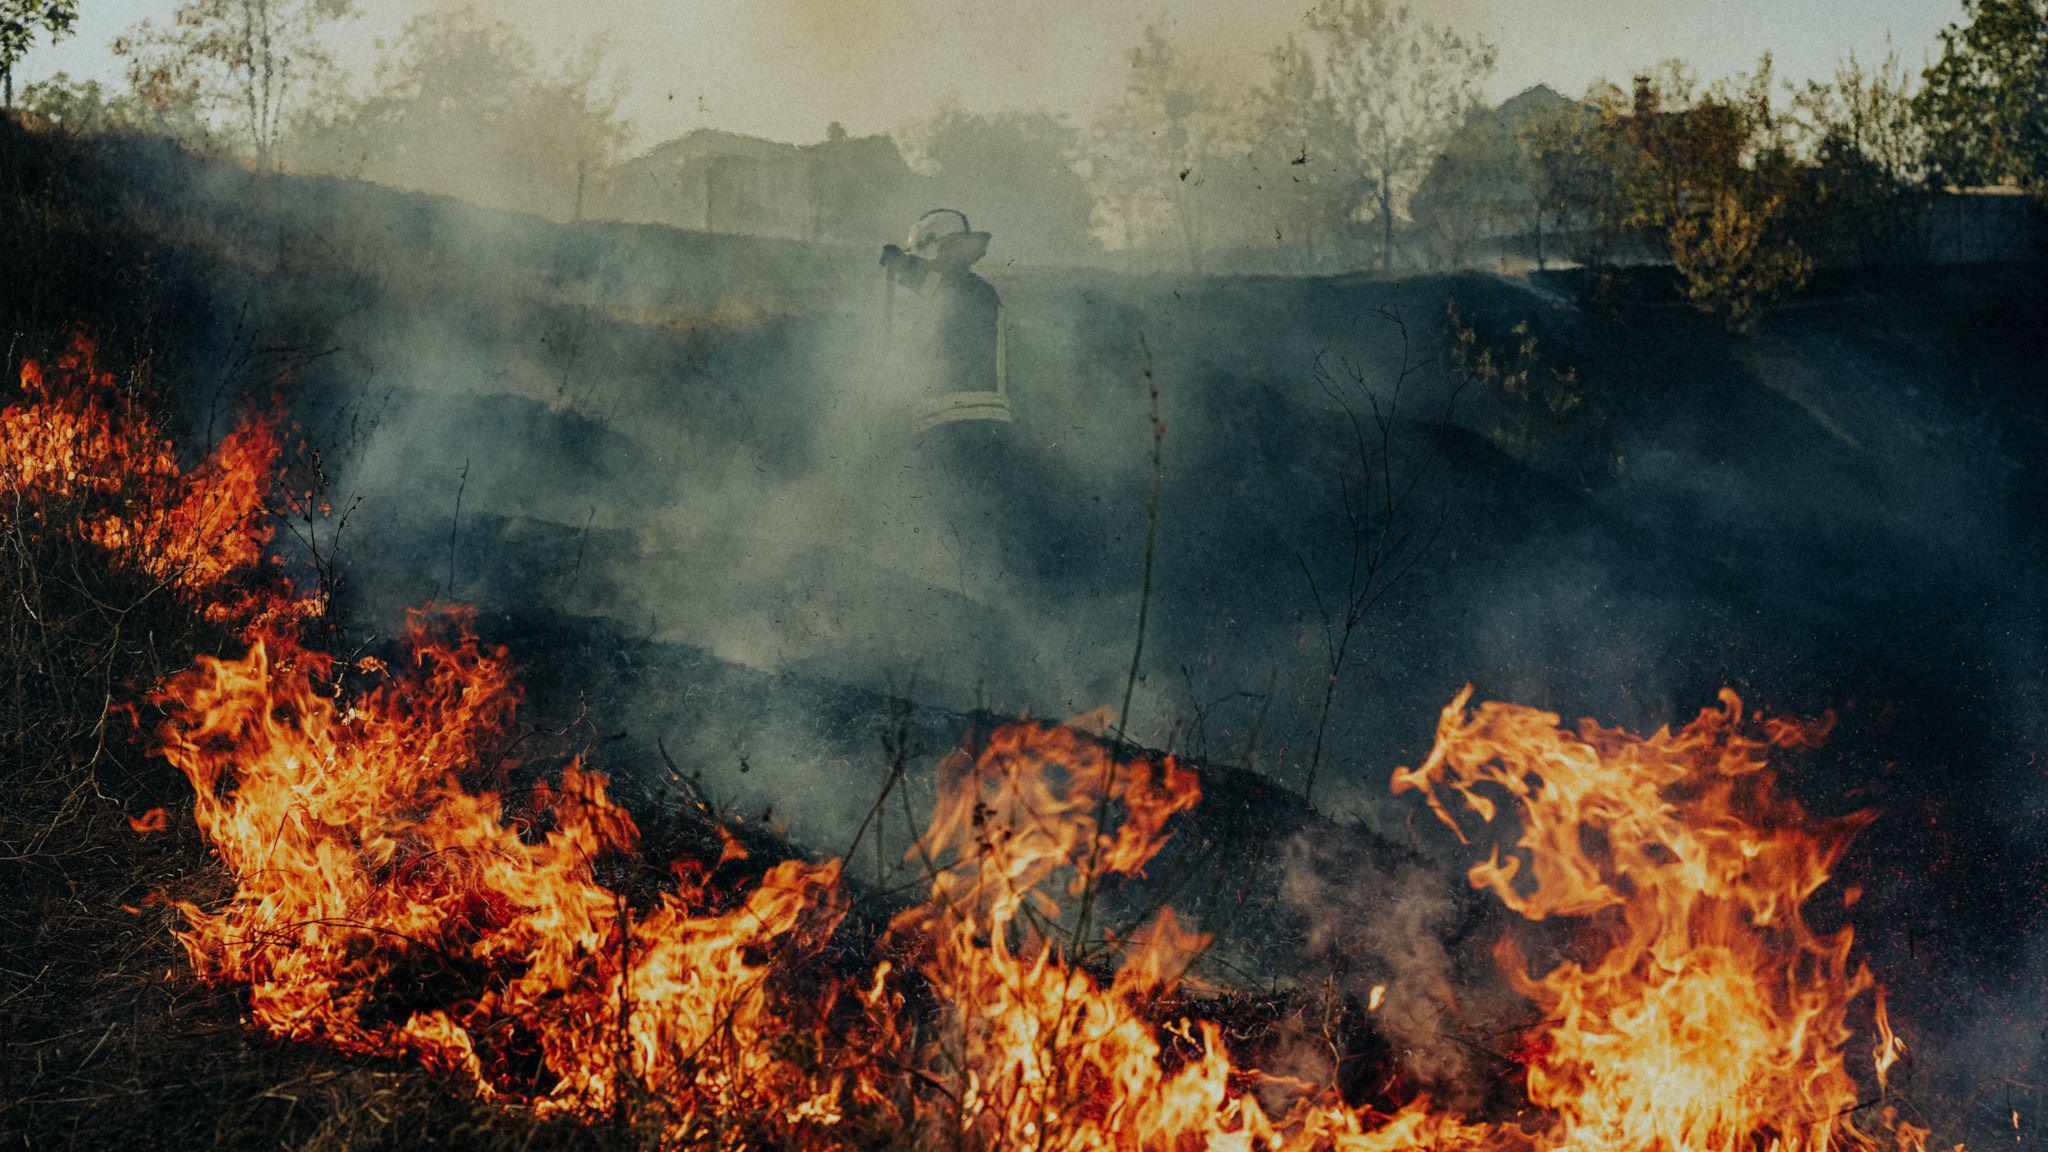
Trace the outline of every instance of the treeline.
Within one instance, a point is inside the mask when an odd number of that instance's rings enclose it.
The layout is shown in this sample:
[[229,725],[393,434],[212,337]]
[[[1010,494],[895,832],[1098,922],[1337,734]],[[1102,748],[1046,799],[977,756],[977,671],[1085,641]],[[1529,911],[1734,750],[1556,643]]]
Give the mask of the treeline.
[[20,103],[30,111],[83,131],[138,131],[173,136],[196,148],[238,153],[261,165],[349,176],[471,199],[488,205],[566,218],[575,211],[579,194],[630,146],[632,134],[617,112],[624,85],[596,44],[554,61],[509,23],[484,18],[473,6],[438,10],[413,18],[395,40],[381,43],[369,77],[350,76],[327,47],[333,28],[358,16],[356,0],[181,0],[167,22],[143,21],[114,43],[114,52],[126,62],[125,88],[59,76],[23,89]]
[[[1241,91],[1211,89],[1156,26],[1132,55],[1125,100],[1093,127],[1097,228],[1134,245],[1179,250],[1185,266],[1310,271],[1566,261],[1589,268],[1597,285],[1627,265],[1669,266],[1685,299],[1734,328],[1746,327],[1765,304],[1805,284],[1819,261],[1896,266],[1933,257],[1930,204],[1958,190],[1989,186],[2037,200],[2048,198],[2048,0],[1965,0],[1960,19],[1943,33],[1938,58],[1916,73],[1893,51],[1873,66],[1849,57],[1829,79],[1794,85],[1775,75],[1768,53],[1754,71],[1705,84],[1681,61],[1667,61],[1620,84],[1601,80],[1575,99],[1539,87],[1492,108],[1476,99],[1496,50],[1386,3],[1324,0],[1271,56],[1267,79]],[[2001,224],[2024,228],[2027,212],[2003,214]],[[2022,234],[2006,250],[2028,250]]]
[[[1849,59],[1830,80],[1793,86],[1773,75],[1768,55],[1755,72],[1704,84],[1676,61],[1569,99],[1539,88],[1493,108],[1480,99],[1499,49],[1385,0],[1316,0],[1252,81],[1227,86],[1157,19],[1128,54],[1122,96],[1085,125],[1041,111],[983,115],[949,107],[897,140],[934,189],[999,222],[1014,251],[1055,262],[1109,258],[1137,267],[1308,272],[1438,266],[1514,258],[1607,267],[1648,261],[1672,266],[1691,300],[1738,328],[1766,301],[1805,282],[1818,255],[1876,263],[1914,259],[1916,204],[1944,188],[2002,184],[2041,197],[2048,186],[2048,0],[1967,0],[1931,64],[1916,74],[1892,54],[1874,67]],[[243,153],[259,163],[366,178],[561,218],[608,211],[634,141],[618,110],[626,82],[596,46],[566,53],[539,48],[514,27],[464,7],[418,16],[380,54],[369,77],[347,77],[326,48],[326,32],[357,14],[355,0],[182,0],[167,23],[141,23],[114,46],[129,66],[122,90],[52,78],[20,94],[29,109],[74,127],[148,130]],[[31,12],[0,49],[5,73],[38,31],[58,35],[76,14],[72,0],[13,0]]]

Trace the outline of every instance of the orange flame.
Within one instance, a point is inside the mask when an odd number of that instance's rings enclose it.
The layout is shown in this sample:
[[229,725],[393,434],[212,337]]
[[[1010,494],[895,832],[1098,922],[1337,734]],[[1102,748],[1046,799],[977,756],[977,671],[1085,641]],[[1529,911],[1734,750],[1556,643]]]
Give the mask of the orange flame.
[[944,1002],[941,1022],[918,1056],[924,1081],[945,1087],[918,1100],[925,1145],[999,1149],[1344,1149],[1356,1152],[1462,1145],[1482,1131],[1417,1104],[1393,1118],[1347,1109],[1328,1092],[1274,1082],[1280,1111],[1272,1112],[1253,1089],[1261,1078],[1232,1064],[1218,1024],[1181,1017],[1160,1025],[1160,1006],[1182,986],[1184,973],[1208,940],[1183,929],[1169,909],[1111,940],[1123,955],[1106,982],[1064,953],[1058,890],[1080,898],[1122,876],[1140,875],[1167,845],[1170,818],[1193,809],[1201,794],[1195,775],[1173,761],[1120,763],[1102,742],[1071,728],[1019,724],[998,729],[979,758],[953,757],[941,766],[940,799],[928,834],[912,852],[931,868],[931,899],[899,916],[894,927],[930,941],[923,971]]
[[1516,949],[1503,950],[1508,976],[1546,1015],[1528,1073],[1528,1098],[1553,1117],[1538,1146],[1599,1152],[1718,1152],[1762,1141],[1789,1152],[1869,1142],[1843,1117],[1856,1106],[1857,1090],[1843,1058],[1850,1002],[1872,984],[1867,970],[1850,964],[1851,931],[1817,934],[1801,913],[1867,815],[1821,821],[1776,791],[1769,756],[1819,740],[1826,724],[1747,723],[1733,692],[1686,727],[1642,738],[1587,722],[1573,735],[1554,714],[1492,703],[1467,714],[1468,688],[1443,712],[1436,748],[1423,767],[1394,774],[1395,791],[1421,790],[1440,819],[1465,836],[1443,799],[1450,793],[1485,823],[1500,815],[1497,794],[1512,798],[1520,815],[1519,854],[1492,854],[1471,869],[1470,880],[1531,921],[1560,916],[1581,919],[1587,954],[1533,977]]
[[0,487],[22,500],[30,516],[46,527],[74,530],[83,538],[199,603],[208,617],[222,623],[278,623],[315,612],[319,605],[274,587],[256,588],[246,577],[259,565],[274,530],[265,510],[281,456],[278,415],[266,412],[245,418],[195,470],[181,471],[172,445],[138,395],[100,365],[95,345],[81,334],[47,371],[38,361],[24,361],[19,375],[24,402],[0,409]]
[[[931,825],[909,854],[930,880],[926,898],[893,918],[880,961],[840,982],[827,947],[851,909],[839,862],[783,861],[742,885],[749,854],[730,833],[655,886],[617,882],[641,867],[638,827],[580,761],[513,801],[481,783],[503,779],[518,695],[506,652],[479,644],[466,609],[415,612],[393,667],[368,657],[345,668],[266,626],[278,601],[242,591],[271,537],[262,513],[281,453],[275,418],[246,420],[201,466],[184,473],[155,424],[79,341],[50,371],[23,366],[24,402],[0,411],[0,480],[43,525],[78,524],[80,537],[248,631],[246,656],[202,661],[163,686],[162,752],[192,783],[195,821],[237,886],[218,908],[182,904],[184,948],[203,978],[247,987],[251,1020],[273,1034],[366,1053],[406,1054],[493,1097],[556,1113],[644,1124],[664,1147],[839,1149],[908,1142],[928,1148],[1212,1152],[1864,1152],[1878,1143],[1853,1124],[1850,1006],[1873,982],[1851,959],[1852,934],[1812,929],[1803,912],[1867,817],[1817,820],[1776,790],[1770,759],[1820,739],[1825,726],[1747,718],[1732,693],[1685,728],[1641,737],[1511,705],[1451,703],[1428,761],[1393,777],[1465,838],[1452,803],[1486,823],[1514,815],[1516,842],[1472,867],[1469,879],[1530,921],[1569,920],[1576,929],[1566,958],[1539,975],[1512,945],[1501,952],[1508,978],[1545,1019],[1511,1045],[1534,1108],[1513,1126],[1450,1115],[1418,1099],[1392,1116],[1344,1103],[1333,1087],[1267,1076],[1232,1061],[1221,1025],[1192,1015],[1187,971],[1209,943],[1167,912],[1103,928],[1118,888],[1153,865],[1201,794],[1197,776],[1175,762],[1125,756],[1076,728],[1018,723],[998,730],[980,755],[946,760]],[[1881,1089],[1904,1052],[1878,993],[1872,1066]],[[1900,1152],[1923,1149],[1927,1132],[1884,1112]],[[132,821],[138,833],[162,827],[161,810]]]
[[630,817],[607,798],[605,779],[571,765],[557,787],[536,789],[529,817],[513,818],[495,793],[465,788],[461,778],[507,730],[517,698],[504,652],[479,646],[464,611],[414,614],[404,635],[408,666],[347,703],[313,683],[307,660],[281,666],[260,641],[242,661],[209,660],[168,684],[164,754],[192,780],[198,824],[240,884],[230,903],[212,913],[187,904],[184,941],[195,967],[207,978],[248,984],[254,1020],[278,1036],[325,1039],[351,1051],[401,1051],[470,1080],[486,1094],[533,1101],[542,1111],[610,1112],[633,1096],[651,1102],[672,1139],[717,1142],[738,1116],[775,1129],[829,1126],[839,1118],[842,1083],[829,1058],[803,1059],[807,1042],[776,1009],[766,955],[788,958],[830,933],[844,911],[837,864],[777,864],[745,898],[721,910],[702,870],[678,869],[674,886],[640,910],[597,879],[601,865],[634,852],[639,833]]
[[[1849,959],[1850,933],[1816,934],[1800,915],[1862,818],[1820,822],[1775,792],[1766,755],[1819,738],[1815,725],[1747,725],[1733,696],[1683,730],[1639,738],[1590,724],[1571,735],[1549,714],[1504,705],[1447,708],[1433,757],[1394,779],[1397,790],[1420,789],[1453,828],[1445,793],[1491,821],[1499,791],[1518,801],[1523,856],[1494,853],[1471,877],[1527,918],[1580,917],[1585,954],[1536,977],[1510,948],[1509,976],[1548,1021],[1518,1044],[1539,1122],[1496,1127],[1411,1104],[1393,1116],[1346,1106],[1329,1088],[1268,1078],[1233,1063],[1218,1024],[1164,1012],[1206,941],[1165,912],[1106,938],[1111,962],[1068,911],[1153,863],[1201,792],[1195,775],[1174,763],[1119,758],[1101,741],[1069,727],[1017,724],[998,730],[981,756],[947,759],[932,824],[910,853],[930,875],[929,898],[895,917],[890,936],[912,964],[880,963],[850,996],[827,979],[807,1006],[776,987],[775,975],[813,957],[848,909],[838,864],[781,863],[742,899],[715,890],[711,863],[685,868],[642,914],[600,879],[600,864],[635,852],[638,832],[598,776],[573,765],[516,820],[498,796],[463,784],[509,727],[516,698],[504,652],[478,646],[461,611],[414,615],[401,675],[370,665],[371,685],[351,702],[313,682],[310,659],[279,669],[260,642],[243,661],[209,661],[169,685],[165,753],[194,783],[199,825],[241,884],[232,902],[212,913],[187,905],[186,948],[205,977],[248,984],[254,1018],[272,1032],[362,1051],[407,1052],[494,1095],[581,1115],[654,1114],[671,1145],[732,1147],[763,1139],[812,1148],[853,1147],[853,1130],[910,1130],[928,1147],[1393,1152],[1408,1149],[1821,1150],[1875,1146],[1845,1118],[1857,1095],[1843,1056],[1849,1005],[1871,982]],[[1902,1147],[1925,1134],[1894,1123]]]

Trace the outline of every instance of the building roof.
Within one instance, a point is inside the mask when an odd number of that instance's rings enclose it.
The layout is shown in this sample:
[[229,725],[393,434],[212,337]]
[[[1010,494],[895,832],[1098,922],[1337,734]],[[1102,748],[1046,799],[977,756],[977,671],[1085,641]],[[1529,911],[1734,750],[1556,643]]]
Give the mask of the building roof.
[[641,160],[677,162],[701,156],[726,156],[765,160],[797,158],[798,149],[795,145],[709,128],[700,128],[655,146],[642,155]]
[[699,128],[654,146],[630,163],[677,164],[702,157],[732,157],[763,161],[788,161],[811,160],[858,166],[908,167],[895,141],[887,135],[841,136],[810,144],[799,145],[710,128]]

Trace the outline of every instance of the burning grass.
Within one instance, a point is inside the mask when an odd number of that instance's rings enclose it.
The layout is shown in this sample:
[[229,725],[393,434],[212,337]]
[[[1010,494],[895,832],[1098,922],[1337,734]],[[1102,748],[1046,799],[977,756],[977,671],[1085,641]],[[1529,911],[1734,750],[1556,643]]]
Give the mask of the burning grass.
[[[161,1020],[214,1022],[209,1044],[251,1043],[229,1013],[278,1041],[255,1067],[336,1049],[377,1063],[289,1080],[310,1094],[337,1093],[400,1129],[462,1085],[454,1110],[492,1142],[516,1113],[636,1146],[675,1148],[980,1148],[1394,1152],[1411,1149],[1811,1152],[1921,1144],[1925,1133],[1903,1122],[1858,1126],[1859,1105],[1900,1053],[1847,929],[1816,930],[1806,914],[1862,820],[1816,820],[1774,788],[1773,760],[1820,739],[1823,726],[1749,716],[1731,694],[1682,729],[1640,737],[1511,705],[1451,703],[1428,761],[1393,777],[1464,838],[1473,822],[1515,829],[1471,869],[1471,880],[1525,920],[1571,923],[1568,947],[1539,971],[1513,946],[1502,951],[1504,977],[1542,1016],[1519,1040],[1529,1108],[1514,1117],[1456,1115],[1417,1097],[1387,1113],[1329,1084],[1244,1063],[1187,973],[1208,942],[1164,909],[1137,925],[1093,923],[1099,893],[1144,874],[1201,796],[1198,776],[1172,760],[1129,755],[1079,727],[1014,724],[941,764],[938,808],[910,851],[925,888],[873,941],[847,933],[852,896],[838,861],[797,859],[751,868],[738,838],[713,824],[715,849],[650,860],[638,824],[579,759],[530,789],[514,720],[520,699],[509,653],[479,642],[463,609],[422,609],[406,627],[399,660],[339,662],[297,636],[309,602],[264,563],[266,502],[280,451],[276,421],[253,416],[197,468],[182,470],[156,418],[79,344],[49,372],[24,372],[23,401],[0,414],[18,575],[59,554],[152,601],[183,607],[194,639],[125,678],[108,671],[94,723],[104,735],[113,704],[146,695],[162,714],[150,749],[190,784],[191,823],[131,812],[127,843],[204,845],[219,867],[180,883],[175,920],[200,1006],[165,1005]],[[133,861],[102,879],[140,905],[154,879]],[[404,1139],[360,1118],[310,1140]],[[1868,1003],[1875,1044],[1855,1047]],[[30,613],[47,645],[58,618]],[[1394,984],[1373,999],[1432,995]]]
[[[416,619],[411,669],[341,704],[257,649],[172,680],[165,751],[199,793],[198,821],[241,886],[217,912],[187,905],[186,948],[207,979],[248,985],[254,1019],[274,1034],[376,1053],[408,1053],[500,1100],[654,1131],[665,1147],[865,1147],[892,1131],[929,1147],[1382,1149],[1482,1147],[1678,1149],[1873,1147],[1877,1140],[1850,1122],[1860,1094],[1849,1068],[1850,1012],[1871,981],[1850,959],[1851,933],[1816,934],[1801,916],[1858,822],[1817,822],[1774,793],[1767,755],[1815,740],[1815,726],[1749,722],[1732,696],[1683,729],[1642,738],[1504,705],[1447,708],[1434,756],[1395,785],[1421,791],[1453,827],[1447,796],[1489,823],[1513,802],[1526,856],[1492,853],[1471,875],[1525,918],[1580,921],[1578,954],[1538,976],[1509,948],[1506,975],[1546,1016],[1522,1042],[1537,1121],[1503,1126],[1437,1112],[1420,1099],[1392,1117],[1345,1103],[1329,1086],[1270,1077],[1234,1062],[1218,1024],[1174,1011],[1187,967],[1206,942],[1165,913],[1110,941],[1115,958],[1080,964],[1084,930],[1065,903],[1146,867],[1166,844],[1169,819],[1199,801],[1196,777],[1174,764],[1118,759],[1103,742],[1069,727],[1002,728],[979,757],[948,760],[935,819],[914,850],[930,878],[927,898],[894,918],[884,961],[837,982],[815,962],[847,906],[836,863],[783,863],[746,891],[723,891],[692,861],[643,913],[601,882],[602,861],[634,850],[637,832],[598,778],[573,767],[512,818],[497,795],[463,788],[454,769],[477,764],[481,733],[505,726],[512,700],[502,653],[481,652],[455,616],[444,639]],[[1888,1032],[1875,1067],[1897,1056]]]

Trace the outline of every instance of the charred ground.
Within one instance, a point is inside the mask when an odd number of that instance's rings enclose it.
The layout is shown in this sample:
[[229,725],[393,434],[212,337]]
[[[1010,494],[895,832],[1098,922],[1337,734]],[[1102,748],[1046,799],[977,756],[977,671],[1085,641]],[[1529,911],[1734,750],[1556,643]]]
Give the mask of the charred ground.
[[[0,294],[21,359],[86,326],[126,364],[149,364],[175,417],[202,444],[243,397],[283,385],[349,524],[340,537],[335,629],[373,650],[405,604],[439,596],[484,604],[483,628],[523,657],[536,727],[579,734],[651,810],[669,758],[718,802],[815,850],[836,853],[888,772],[880,738],[899,722],[924,762],[999,715],[1113,704],[1128,657],[1146,515],[1144,333],[1168,428],[1151,633],[1135,731],[1212,763],[1208,926],[1280,943],[1246,963],[1285,968],[1274,877],[1233,873],[1229,861],[1309,835],[1336,838],[1383,879],[1423,869],[1444,847],[1379,798],[1387,771],[1425,752],[1431,717],[1459,686],[1642,727],[1688,716],[1725,683],[1784,712],[1840,712],[1835,739],[1793,786],[1820,810],[1882,809],[1847,870],[1870,889],[1856,919],[1901,1014],[1965,1052],[1986,1035],[2040,1037],[2042,729],[2042,308],[2037,269],[1973,269],[1827,279],[1747,337],[1730,337],[1644,286],[1604,298],[1565,277],[1195,281],[1003,267],[995,276],[1016,322],[1019,440],[1006,481],[975,491],[896,485],[915,449],[874,392],[880,285],[863,252],[605,224],[558,225],[345,182],[251,175],[145,142],[80,142],[6,123],[0,134],[12,212],[0,244]],[[191,985],[149,890],[212,883],[195,833],[137,838],[124,818],[176,800],[182,786],[104,706],[114,685],[145,686],[227,640],[162,604],[134,608],[82,560],[19,556],[63,610],[63,645],[49,648],[49,617],[11,620],[14,668],[7,723],[9,887],[24,894],[5,923],[7,1136],[33,1147],[232,1142],[500,1146],[513,1119],[448,1101],[429,1078],[250,1040],[231,996]],[[1341,582],[1350,430],[1315,373],[1348,363],[1384,382],[1405,354],[1423,368],[1386,441],[1419,482],[1411,519],[1433,542],[1375,613],[1331,727],[1319,814],[1293,797],[1316,726],[1322,626],[1308,584]],[[1537,387],[1570,369],[1577,402],[1560,416],[1446,360],[1447,304],[1504,365],[1533,336]],[[1974,1123],[2002,1122],[2001,1052],[1986,1047],[1944,1069]],[[884,565],[889,550],[930,530],[952,546]],[[916,516],[853,500],[917,492]],[[1451,934],[1483,935],[1477,903],[1462,902]]]

